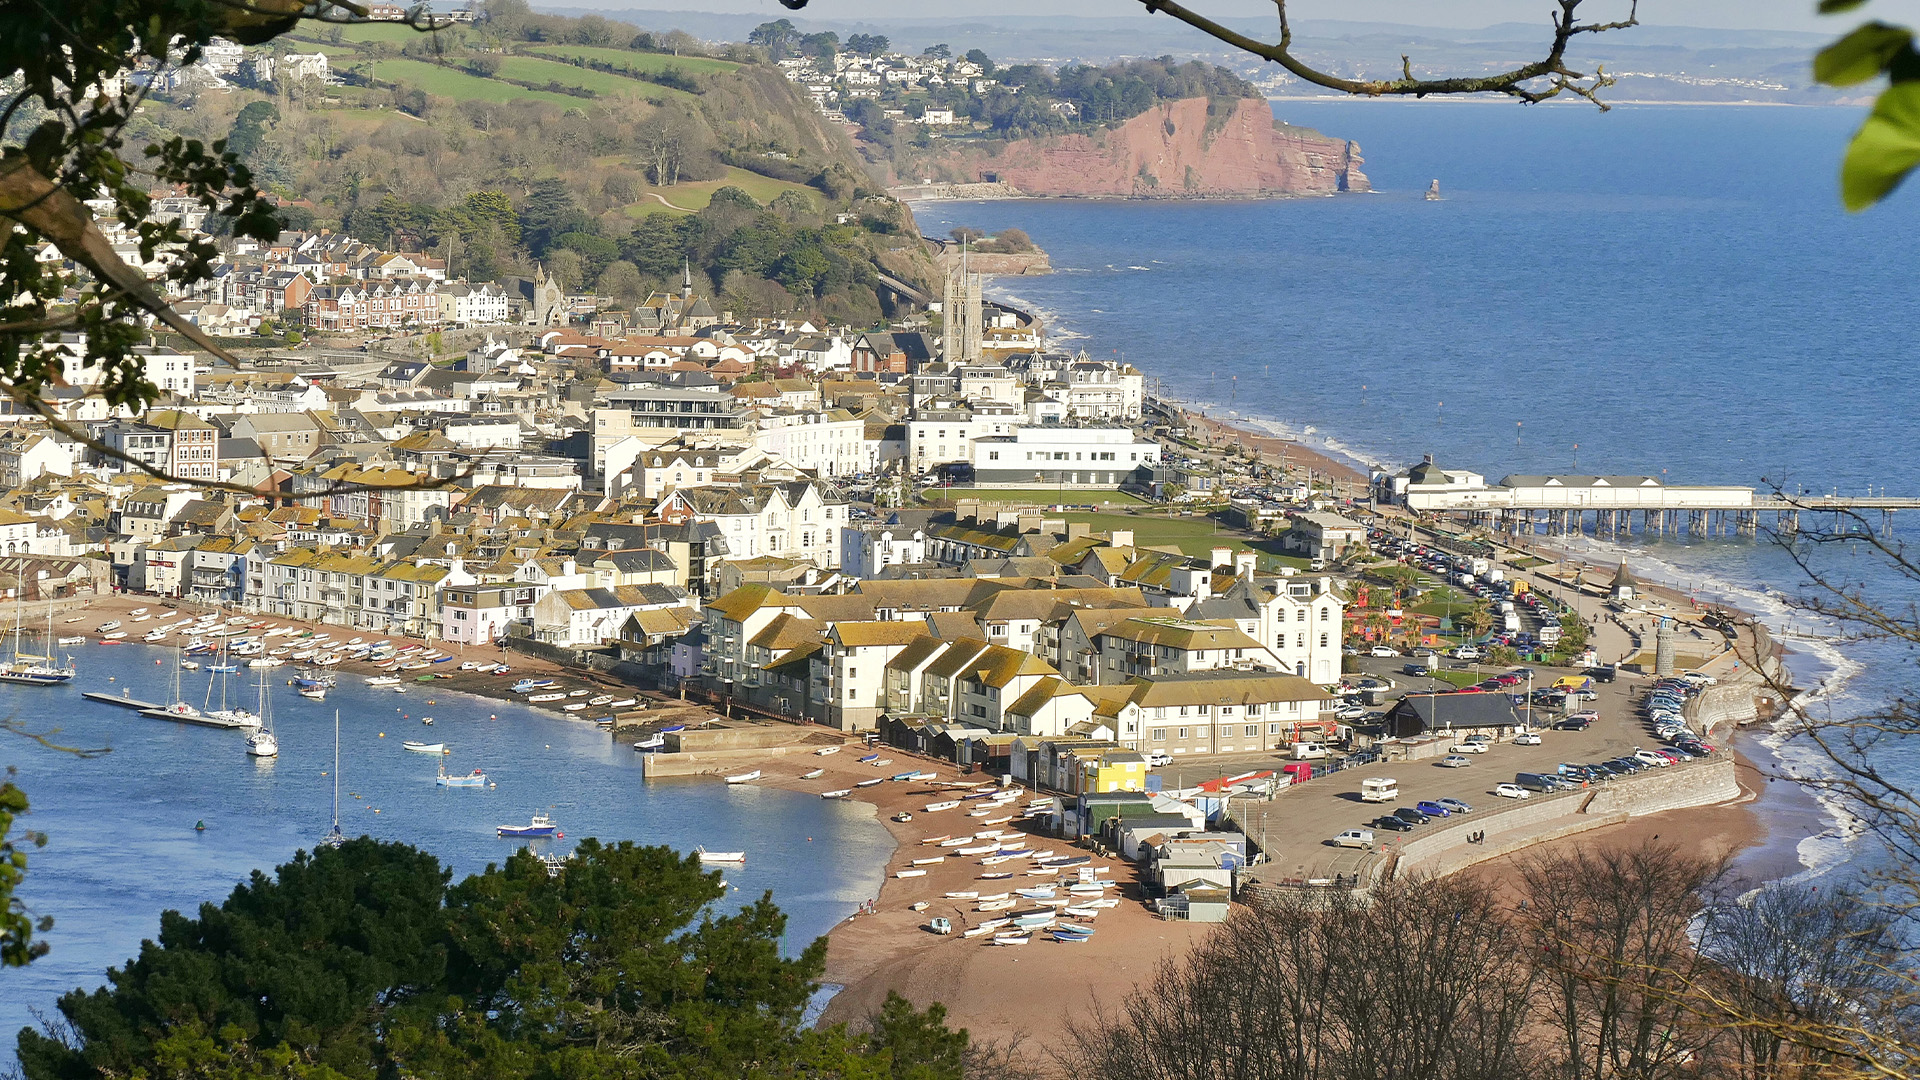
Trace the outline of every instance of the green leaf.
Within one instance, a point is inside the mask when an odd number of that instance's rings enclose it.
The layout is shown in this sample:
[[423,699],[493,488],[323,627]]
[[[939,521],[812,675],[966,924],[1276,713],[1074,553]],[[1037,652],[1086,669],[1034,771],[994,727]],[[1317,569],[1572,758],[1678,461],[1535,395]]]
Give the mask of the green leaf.
[[1861,26],[1820,52],[1814,60],[1814,75],[1817,81],[1834,86],[1852,85],[1872,79],[1879,75],[1899,52],[1913,42],[1912,30],[1873,21]]
[[1820,0],[1818,7],[1819,15],[1843,13],[1865,5],[1866,0]]
[[1843,161],[1841,176],[1843,202],[1849,211],[1858,211],[1870,207],[1892,192],[1920,162],[1920,83],[1904,82],[1892,85],[1880,95],[1872,112],[1850,143]]

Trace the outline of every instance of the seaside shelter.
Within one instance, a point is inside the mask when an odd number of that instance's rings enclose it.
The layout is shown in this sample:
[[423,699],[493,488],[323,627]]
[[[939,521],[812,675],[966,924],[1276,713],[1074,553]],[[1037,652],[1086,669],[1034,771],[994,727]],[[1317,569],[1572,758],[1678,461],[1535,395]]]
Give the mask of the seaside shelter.
[[1527,726],[1527,716],[1504,694],[1481,693],[1477,694],[1444,694],[1408,695],[1388,711],[1382,722],[1386,734],[1397,739],[1412,739],[1425,737],[1460,738],[1470,734],[1482,734],[1494,737],[1509,735],[1516,729]]

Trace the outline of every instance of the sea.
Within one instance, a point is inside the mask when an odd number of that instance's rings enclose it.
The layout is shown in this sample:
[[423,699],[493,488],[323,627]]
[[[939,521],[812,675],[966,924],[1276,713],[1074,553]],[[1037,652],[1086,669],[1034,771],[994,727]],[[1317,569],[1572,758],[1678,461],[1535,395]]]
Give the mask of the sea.
[[[88,645],[72,650],[80,675],[63,688],[0,684],[0,713],[64,746],[112,752],[83,759],[0,734],[0,764],[14,764],[33,811],[14,825],[46,834],[48,844],[33,850],[21,896],[34,915],[57,920],[42,939],[52,950],[25,968],[0,970],[0,1071],[12,1065],[17,1030],[54,1014],[55,1000],[69,989],[98,986],[158,931],[160,912],[220,903],[256,870],[268,872],[327,833],[332,815],[335,714],[339,714],[340,822],[345,834],[408,843],[436,855],[458,880],[525,847],[565,855],[581,837],[747,853],[745,864],[724,869],[727,897],[715,906],[730,910],[770,892],[788,917],[783,949],[795,953],[877,895],[894,842],[869,805],[750,785],[728,786],[709,779],[644,780],[639,753],[588,721],[520,703],[491,700],[452,689],[459,677],[395,692],[345,672],[323,702],[296,696],[286,667],[267,670],[279,754],[275,759],[249,758],[241,733],[175,724],[79,697],[86,690],[157,702],[173,701],[176,652],[150,645]],[[456,789],[436,785],[439,757],[403,749],[403,741],[445,742],[448,773],[487,772],[486,788]],[[496,826],[527,823],[535,812],[552,815],[565,837],[546,840],[501,839]],[[220,702],[219,676],[182,670],[180,695],[195,705]],[[223,688],[230,703],[255,708],[259,674],[243,667]]]
[[[1837,199],[1837,164],[1864,111],[1850,108],[1549,104],[1285,100],[1272,103],[1280,119],[1359,142],[1375,193],[1260,201],[1025,200],[916,203],[922,233],[1020,227],[1051,255],[1055,274],[993,280],[988,294],[1040,314],[1057,345],[1135,364],[1163,397],[1305,442],[1364,466],[1395,471],[1431,455],[1440,465],[1486,474],[1646,474],[1674,484],[1747,484],[1796,492],[1920,495],[1920,366],[1914,365],[1920,190],[1904,190],[1865,214],[1847,215]],[[1765,619],[1792,651],[1788,664],[1814,718],[1854,716],[1912,687],[1912,647],[1862,639],[1807,613],[1808,578],[1780,546],[1765,538],[1574,540],[1567,546],[1713,601],[1731,602]],[[1920,588],[1858,541],[1813,554],[1821,571],[1895,610],[1915,610]],[[1790,847],[1807,874],[1860,870],[1880,857],[1835,799],[1823,827],[1781,821],[1806,834]],[[1826,761],[1811,747],[1771,732],[1760,740],[1765,765],[1785,775],[1817,775]],[[1897,739],[1874,762],[1895,779],[1920,784],[1920,755]],[[1920,522],[1895,520],[1894,542],[1913,537]]]

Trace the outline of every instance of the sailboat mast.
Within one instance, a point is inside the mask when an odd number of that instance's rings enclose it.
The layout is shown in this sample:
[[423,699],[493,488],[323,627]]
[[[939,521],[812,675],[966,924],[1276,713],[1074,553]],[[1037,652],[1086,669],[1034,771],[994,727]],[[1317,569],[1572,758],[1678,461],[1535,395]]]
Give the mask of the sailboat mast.
[[335,729],[333,779],[333,799],[332,822],[333,835],[338,836],[340,832],[338,814],[339,774],[339,710],[336,709],[334,725]]

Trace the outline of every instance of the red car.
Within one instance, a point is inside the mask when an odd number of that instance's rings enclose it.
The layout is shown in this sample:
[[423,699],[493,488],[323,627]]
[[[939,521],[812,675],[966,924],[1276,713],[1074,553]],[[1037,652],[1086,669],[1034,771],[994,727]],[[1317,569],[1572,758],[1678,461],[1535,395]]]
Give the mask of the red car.
[[1492,680],[1502,686],[1511,686],[1518,685],[1524,681],[1520,676],[1509,674],[1503,674],[1496,677]]

